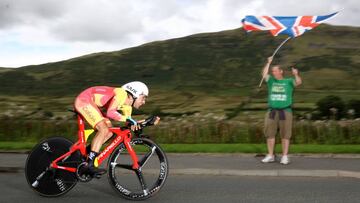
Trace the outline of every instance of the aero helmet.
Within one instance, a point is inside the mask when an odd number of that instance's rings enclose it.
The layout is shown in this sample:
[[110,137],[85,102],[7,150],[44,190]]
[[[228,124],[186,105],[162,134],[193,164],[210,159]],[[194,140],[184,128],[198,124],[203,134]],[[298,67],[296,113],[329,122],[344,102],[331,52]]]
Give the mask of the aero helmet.
[[129,92],[133,95],[134,98],[138,98],[141,94],[142,95],[148,96],[149,92],[149,90],[147,86],[142,82],[138,81],[132,81],[134,82],[130,82],[123,85],[122,88]]

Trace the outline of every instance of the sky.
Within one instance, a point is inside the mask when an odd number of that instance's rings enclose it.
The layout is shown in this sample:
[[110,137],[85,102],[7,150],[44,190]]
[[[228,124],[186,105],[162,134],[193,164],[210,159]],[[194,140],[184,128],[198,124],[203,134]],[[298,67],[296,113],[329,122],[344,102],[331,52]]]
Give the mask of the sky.
[[60,0],[0,0],[0,67],[18,67],[60,61],[88,54],[100,52],[115,51],[154,41],[171,39],[204,32],[214,32],[232,29],[241,27],[241,20],[246,15],[275,15],[279,16],[298,15],[326,15],[340,10],[338,15],[327,21],[328,24],[360,27],[360,0],[354,0]]

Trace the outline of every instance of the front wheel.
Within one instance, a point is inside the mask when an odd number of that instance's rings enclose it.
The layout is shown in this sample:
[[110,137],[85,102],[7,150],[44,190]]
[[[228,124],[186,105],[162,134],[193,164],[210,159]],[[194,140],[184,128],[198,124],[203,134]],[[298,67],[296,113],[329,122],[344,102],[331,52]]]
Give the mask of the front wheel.
[[109,182],[117,192],[118,191],[121,196],[127,199],[134,200],[144,200],[156,194],[163,186],[168,175],[169,170],[167,158],[162,149],[155,143],[152,140],[144,138],[137,138],[130,141],[132,146],[137,155],[138,159],[139,169],[132,169],[132,160],[124,144],[119,145],[115,151],[111,154],[108,165],[109,169]]
[[[31,188],[43,196],[52,197],[59,196],[66,193],[74,187],[77,182],[76,174],[63,170],[49,168],[52,161],[69,151],[69,149],[73,144],[70,140],[60,137],[54,137],[42,141],[34,147],[28,156],[25,167],[25,175],[28,183]],[[59,162],[58,164],[62,166],[72,167],[76,167],[81,159],[80,153],[76,152]]]

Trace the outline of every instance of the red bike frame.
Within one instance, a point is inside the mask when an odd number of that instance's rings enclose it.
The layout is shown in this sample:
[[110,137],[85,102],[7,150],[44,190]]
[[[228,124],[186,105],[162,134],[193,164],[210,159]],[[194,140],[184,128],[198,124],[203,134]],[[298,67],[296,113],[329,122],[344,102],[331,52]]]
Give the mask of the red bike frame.
[[[113,151],[119,144],[124,143],[132,159],[133,163],[132,168],[137,169],[139,168],[137,156],[130,143],[132,136],[130,129],[121,130],[120,127],[112,127],[108,129],[116,135],[112,142],[96,157],[99,166]],[[76,172],[77,168],[60,166],[59,167],[58,162],[64,159],[69,156],[76,151],[80,151],[81,155],[85,157],[87,156],[86,147],[87,133],[85,133],[85,125],[82,116],[78,114],[77,116],[78,130],[78,141],[72,145],[69,151],[53,161],[50,165],[51,168],[59,169],[64,170],[71,172]]]

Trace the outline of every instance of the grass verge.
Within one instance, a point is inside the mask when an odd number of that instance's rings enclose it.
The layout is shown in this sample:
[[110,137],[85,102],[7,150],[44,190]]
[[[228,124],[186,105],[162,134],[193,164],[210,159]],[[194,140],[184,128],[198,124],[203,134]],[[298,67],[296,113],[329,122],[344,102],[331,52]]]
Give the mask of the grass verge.
[[33,148],[36,144],[35,142],[16,142],[0,141],[0,150],[5,151],[20,151],[29,150]]
[[[266,144],[159,144],[167,153],[266,153]],[[290,153],[333,153],[337,154],[344,153],[354,153],[352,154],[360,153],[360,145],[323,145],[301,144],[295,145],[290,145]],[[30,150],[37,143],[31,142],[0,142],[0,150],[5,151],[17,151],[15,150],[23,151]],[[281,152],[281,146],[279,143],[276,147],[276,151],[277,153]]]

